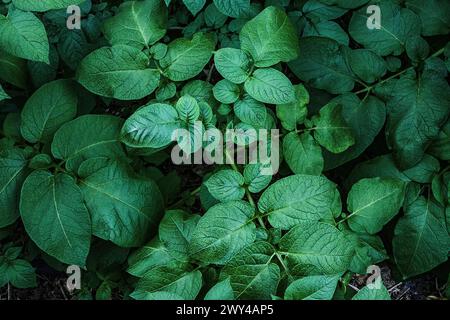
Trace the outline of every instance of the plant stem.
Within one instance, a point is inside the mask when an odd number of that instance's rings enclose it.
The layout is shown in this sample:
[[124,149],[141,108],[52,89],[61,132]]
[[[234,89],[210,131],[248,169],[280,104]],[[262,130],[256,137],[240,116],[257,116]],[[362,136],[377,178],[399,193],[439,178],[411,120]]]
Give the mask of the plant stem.
[[[377,83],[370,86],[366,86],[366,88],[356,92],[355,94],[358,94],[370,91],[376,86],[384,83],[403,74],[404,73],[414,68],[414,66],[411,66],[385,79],[380,81]],[[437,57],[443,53],[444,53],[445,49],[445,47],[440,49],[430,56],[431,57]]]
[[194,196],[201,190],[201,186],[191,191],[189,195],[184,197],[175,203],[170,206],[169,209],[172,209],[177,207],[182,204],[188,199]]

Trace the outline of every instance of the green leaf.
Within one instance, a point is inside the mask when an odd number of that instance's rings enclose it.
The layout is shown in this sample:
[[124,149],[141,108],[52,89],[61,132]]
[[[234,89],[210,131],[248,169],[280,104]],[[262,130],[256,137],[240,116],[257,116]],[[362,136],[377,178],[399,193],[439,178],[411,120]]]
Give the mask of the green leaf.
[[389,178],[378,178],[362,179],[353,186],[349,193],[347,201],[347,206],[350,214],[347,219],[349,225],[352,230],[359,233],[375,234],[382,230],[383,226],[389,222],[399,211],[403,203],[406,184],[400,180]]
[[105,21],[103,29],[106,37],[111,45],[127,45],[135,47],[141,50],[145,47],[152,45],[163,37],[166,33],[167,15],[167,9],[161,0],[147,0],[143,1],[131,1],[122,3],[116,15]]
[[147,105],[141,108],[125,121],[121,133],[121,140],[127,145],[133,147],[159,148],[164,147],[171,143],[174,131],[180,127],[177,111],[171,105],[157,103]]
[[56,9],[64,9],[71,5],[77,5],[82,3],[86,0],[42,0],[38,1],[32,0],[11,0],[14,6],[24,11],[30,11],[43,12]]
[[450,113],[450,88],[446,80],[436,75],[434,71],[429,69],[429,66],[425,66],[424,72],[416,78],[411,75],[405,75],[398,80],[392,83],[392,90],[388,97],[387,107],[388,113],[387,133],[386,135],[388,143],[394,150],[393,154],[397,164],[403,169],[407,169],[415,165],[421,160],[426,149],[432,140],[438,136],[440,127],[444,125]]
[[446,124],[444,126],[441,130],[437,137],[432,143],[430,147],[428,148],[427,152],[436,157],[442,160],[450,160],[450,120],[447,120]]
[[313,119],[314,126],[314,138],[324,147],[329,151],[333,153],[339,153],[344,151],[356,143],[355,141],[352,129],[345,120],[342,115],[342,105],[332,102],[331,102],[320,109],[319,116],[315,116]]
[[98,95],[113,98],[120,100],[135,100],[143,98],[149,95],[159,86],[160,74],[158,70],[148,67],[149,58],[137,48],[123,45],[117,45],[112,47],[103,47],[94,51],[83,59],[80,64],[77,71],[76,77],[79,83],[83,85],[86,89]]
[[244,177],[240,173],[235,171],[231,169],[225,169],[213,174],[205,183],[206,186],[211,195],[218,200],[223,202],[235,200],[239,200],[243,198],[245,193],[244,184]]
[[295,101],[291,103],[285,104],[280,104],[276,106],[276,113],[281,122],[282,126],[286,129],[291,131],[296,129],[297,124],[302,124],[306,118],[308,110],[306,106],[309,102],[309,94],[303,85],[299,84],[300,85],[294,85],[295,95]]
[[224,264],[230,260],[233,256],[243,248],[255,241],[256,235],[256,227],[251,220],[254,213],[254,208],[246,202],[242,201],[230,201],[232,202],[220,203],[210,208],[198,223],[196,228],[193,233],[189,247],[190,256],[200,261],[215,264]]
[[373,96],[369,96],[361,100],[354,93],[348,93],[337,97],[331,101],[343,106],[342,107],[342,116],[351,129],[355,139],[355,144],[351,146],[343,152],[337,154],[324,150],[325,170],[333,169],[361,155],[372,143],[383,127],[386,119],[386,108],[383,102],[379,99]]
[[356,234],[352,232],[350,234],[357,242],[357,246],[355,250],[355,254],[350,265],[349,270],[356,273],[361,274],[366,274],[369,266],[374,265],[383,261],[389,258],[383,243],[380,237],[371,235],[363,234]]
[[83,115],[65,124],[56,132],[51,146],[52,154],[58,159],[66,160],[66,168],[70,171],[76,171],[79,166],[84,160],[95,157],[99,157],[114,158],[123,156],[123,151],[119,141],[119,134],[122,124],[122,120],[117,117],[106,115]]
[[420,18],[422,26],[422,35],[426,36],[445,35],[450,32],[450,5],[448,1],[442,0],[433,0],[424,2],[419,0],[406,0],[406,7],[410,9],[416,13]]
[[188,8],[188,9],[194,16],[198,14],[197,13],[201,11],[204,6],[206,2],[206,0],[183,0],[184,5]]
[[28,261],[22,260],[21,259],[10,261],[3,257],[0,257],[0,287],[2,287],[8,283],[12,284],[15,288],[27,288],[36,287],[37,285],[35,270]]
[[215,67],[222,77],[234,83],[239,84],[245,82],[249,76],[249,72],[251,67],[251,62],[247,54],[243,51],[239,49],[231,48],[221,48],[215,52],[214,57]]
[[228,276],[226,279],[218,282],[206,293],[204,300],[234,300],[234,293],[230,283],[230,279]]
[[213,0],[213,2],[219,11],[228,16],[235,18],[237,18],[244,15],[250,8],[250,0]]
[[71,120],[76,116],[78,99],[76,92],[70,80],[57,80],[42,86],[29,98],[25,104],[21,114],[21,132],[23,137],[28,141],[32,143],[41,142],[51,142],[56,131],[65,123]]
[[340,196],[335,184],[324,177],[305,175],[294,175],[279,180],[266,189],[262,195],[258,203],[258,207],[261,213],[267,215],[270,223],[274,227],[284,229],[290,229],[298,223],[305,221],[317,221],[322,219],[327,220],[331,219],[335,214],[340,214],[341,209]]
[[252,244],[246,247],[241,251],[230,261],[226,265],[223,269],[220,276],[222,278],[230,277],[230,283],[236,299],[254,299],[265,300],[270,299],[272,295],[276,294],[276,290],[280,279],[280,270],[277,264],[271,262],[275,254],[274,248],[269,243],[260,241]]
[[391,300],[389,292],[383,284],[382,283],[380,288],[373,288],[366,286],[364,287],[355,294],[352,298],[352,300]]
[[215,45],[215,41],[212,34],[196,33],[191,40],[183,38],[179,38],[171,42],[168,46],[167,54],[159,62],[165,76],[174,81],[184,81],[194,77],[200,73],[211,58]]
[[309,133],[298,134],[295,132],[290,132],[283,138],[283,152],[284,158],[291,170],[296,174],[320,175],[322,173],[324,162],[321,149],[319,145]]
[[181,210],[168,210],[165,214],[159,226],[159,238],[166,248],[172,252],[187,256],[188,254],[188,246],[192,236],[192,234],[200,218],[200,215],[189,214]]
[[245,24],[240,33],[241,48],[252,56],[256,67],[268,67],[281,62],[287,62],[295,59],[298,55],[298,37],[292,24],[284,11],[277,7],[271,6],[265,9],[254,18]]
[[0,86],[0,101],[8,99],[10,99],[10,96],[6,93],[1,85]]
[[400,219],[396,226],[393,241],[393,250],[395,261],[404,279],[427,272],[447,260],[450,246],[450,241],[445,222],[445,209],[433,201],[421,197],[406,208],[405,216]]
[[295,91],[293,86],[289,79],[282,73],[272,68],[264,68],[262,69],[257,69],[245,82],[244,86],[247,93],[255,99],[264,103],[277,104],[283,104],[295,102]]
[[226,79],[223,79],[216,83],[216,84],[213,89],[213,93],[215,98],[220,102],[226,104],[231,104],[235,102],[239,99],[240,91],[241,93],[241,88],[236,84]]
[[372,51],[364,49],[359,49],[357,50],[353,50],[349,56],[349,63],[351,68],[355,75],[367,83],[372,83],[384,76],[386,74],[387,70],[386,62],[378,55]]
[[180,119],[185,122],[192,123],[198,119],[200,115],[200,109],[196,99],[188,95],[185,95],[180,98],[177,102],[176,107],[177,112]]
[[248,189],[252,193],[257,193],[261,191],[267,187],[272,179],[272,175],[265,175],[262,171],[264,167],[262,164],[249,164],[245,166],[243,176],[244,174],[244,179]]
[[371,29],[367,28],[368,16],[366,13],[367,7],[362,8],[358,11],[354,12],[349,25],[349,32],[352,38],[367,49],[371,49],[376,53],[383,56],[392,54],[399,55],[403,52],[407,39],[411,36],[419,35],[421,30],[421,23],[419,18],[415,13],[408,9],[402,8],[394,2],[384,1],[378,3],[381,13],[380,29],[375,28]]
[[84,161],[78,171],[81,177],[80,184],[86,205],[91,215],[92,223],[92,233],[96,236],[114,243],[122,247],[133,247],[143,245],[148,239],[150,232],[155,229],[162,214],[162,197],[158,188],[152,180],[136,177],[127,166],[118,162],[114,162],[105,166],[100,163],[98,159],[94,158]]
[[41,21],[32,13],[14,9],[9,11],[9,13],[7,17],[0,15],[0,48],[5,51],[15,56],[29,60],[49,63],[49,44],[45,28]]
[[334,39],[341,44],[348,46],[349,44],[349,38],[347,34],[340,25],[333,21],[329,21],[311,22],[308,21],[305,26],[303,33],[303,37],[313,36],[317,36]]
[[326,90],[334,94],[338,94],[347,92],[353,90],[356,78],[347,62],[348,57],[351,53],[349,48],[341,45],[336,41],[332,39],[319,37],[305,37],[300,42],[300,52],[297,59],[289,63],[289,67],[296,76],[316,88]]
[[185,258],[182,256],[174,255],[174,252],[170,252],[156,237],[148,243],[131,254],[128,259],[128,266],[127,272],[133,276],[141,278],[146,274],[152,269],[159,266],[178,267],[176,266],[184,267],[187,263],[181,258]]
[[84,203],[82,193],[72,177],[64,173],[54,175],[46,171],[34,171],[24,182],[21,193],[20,210],[23,223],[28,234],[38,247],[48,254],[64,263],[84,266],[89,251],[91,238],[91,219]]
[[279,243],[281,254],[285,255],[288,267],[294,274],[302,276],[307,275],[332,275],[339,274],[347,270],[351,262],[354,252],[354,243],[348,240],[344,234],[332,225],[320,222],[300,222],[285,235]]
[[[159,267],[155,268],[138,282],[136,289],[130,296],[135,299],[144,300],[158,298],[152,295],[156,293],[174,294],[181,298],[188,300],[194,300],[198,294],[202,286],[202,275],[200,271],[193,271],[189,272],[179,268]],[[174,295],[170,295],[171,299]]]
[[27,162],[28,155],[22,150],[17,148],[13,148],[9,150],[2,150],[0,153],[0,229],[11,224],[19,218],[19,196],[22,185],[29,172],[27,168],[28,160]]
[[287,300],[331,300],[333,296],[337,286],[340,276],[338,275],[332,275],[328,276],[324,275],[317,275],[315,276],[309,276],[301,278],[291,283],[286,290],[284,297]]
[[341,8],[351,9],[360,7],[368,2],[368,0],[320,0],[323,4],[330,5],[334,5]]
[[24,89],[28,86],[28,81],[27,66],[26,61],[13,55],[12,55],[0,49],[0,79],[1,79],[18,87]]
[[268,118],[268,113],[267,109],[263,103],[256,100],[249,95],[244,93],[243,97],[234,104],[234,112],[237,118],[243,122],[252,126],[256,128],[264,128]]

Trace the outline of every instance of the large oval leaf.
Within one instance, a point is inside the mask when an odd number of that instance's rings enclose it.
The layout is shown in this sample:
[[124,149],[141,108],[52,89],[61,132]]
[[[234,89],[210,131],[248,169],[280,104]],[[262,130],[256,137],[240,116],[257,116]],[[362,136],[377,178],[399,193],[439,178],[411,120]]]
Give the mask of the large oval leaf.
[[201,261],[213,264],[223,264],[230,260],[238,251],[255,240],[256,236],[256,227],[251,220],[254,213],[254,208],[249,204],[243,201],[230,201],[232,202],[221,203],[216,205],[209,209],[205,215],[199,221],[191,239],[189,250],[191,257]]
[[40,249],[64,263],[84,266],[89,251],[91,238],[91,223],[89,214],[83,202],[83,198],[80,190],[71,176],[62,173],[54,175],[46,171],[34,171],[25,181],[21,193],[20,210],[22,219],[27,233]]
[[23,137],[28,141],[32,143],[41,142],[51,142],[54,134],[59,128],[63,124],[71,120],[76,116],[78,99],[76,92],[70,80],[57,80],[41,86],[27,101],[22,111],[21,118],[21,132]]
[[270,186],[262,195],[258,203],[258,207],[261,212],[268,216],[270,224],[276,228],[289,229],[302,221],[317,221],[321,219],[330,220],[335,214],[339,214],[341,209],[340,196],[335,184],[324,177],[305,175],[294,175],[279,180]]
[[149,59],[145,54],[138,49],[133,47],[122,45],[117,45],[112,47],[104,47],[96,50],[83,59],[78,68],[76,78],[85,88],[94,93],[103,96],[123,100],[135,100],[140,99],[149,95],[158,87],[159,83],[160,75],[159,71],[148,67]]

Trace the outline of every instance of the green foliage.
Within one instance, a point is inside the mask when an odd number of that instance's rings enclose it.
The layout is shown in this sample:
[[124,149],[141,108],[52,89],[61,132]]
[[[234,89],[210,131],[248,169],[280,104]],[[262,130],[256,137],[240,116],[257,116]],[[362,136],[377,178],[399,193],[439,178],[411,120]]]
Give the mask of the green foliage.
[[[5,0],[0,3],[0,286],[36,287],[37,260],[61,272],[70,264],[82,267],[82,290],[74,293],[77,299],[197,299],[390,300],[390,292],[381,282],[379,288],[367,283],[356,292],[348,285],[354,274],[368,274],[370,265],[388,265],[397,281],[432,273],[447,281],[450,243],[450,93],[447,76],[450,69],[450,6],[446,0],[305,0],[301,1],[201,0],[134,0],[130,1],[52,0]],[[256,162],[230,163],[239,152],[264,134],[259,129],[279,130],[269,141],[271,155],[279,151],[280,169],[270,175],[260,153]],[[367,5],[378,5],[381,10],[380,28],[367,28]],[[66,10],[71,4],[80,6],[81,28],[68,29],[72,17]],[[214,156],[217,162],[198,161],[197,156],[211,153],[214,146],[235,148]],[[192,163],[183,166],[174,161],[176,143]],[[240,129],[245,135],[226,136],[226,129]],[[191,132],[190,138],[177,136],[178,132]]]

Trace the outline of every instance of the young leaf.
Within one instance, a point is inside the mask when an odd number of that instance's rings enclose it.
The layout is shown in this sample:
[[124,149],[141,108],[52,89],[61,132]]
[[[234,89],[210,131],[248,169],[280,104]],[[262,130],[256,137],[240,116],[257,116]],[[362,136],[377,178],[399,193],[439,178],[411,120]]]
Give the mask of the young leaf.
[[339,153],[344,151],[356,143],[355,141],[352,129],[345,120],[342,115],[342,106],[332,102],[321,108],[319,115],[313,118],[313,122],[315,126],[314,137],[319,143],[329,151],[333,153]]
[[235,102],[239,99],[239,97],[241,90],[239,86],[232,82],[226,79],[223,79],[216,83],[216,84],[213,89],[213,93],[215,98],[220,102],[226,104],[231,104]]
[[185,95],[180,98],[177,102],[176,107],[176,111],[177,109],[179,119],[187,123],[192,123],[196,121],[199,117],[200,115],[200,109],[196,99],[188,95]]
[[256,128],[263,128],[267,122],[268,114],[267,109],[264,104],[256,100],[249,95],[245,93],[242,98],[237,101],[234,105],[234,112],[237,118],[243,122],[252,126]]
[[234,83],[239,84],[245,82],[249,76],[249,72],[251,67],[251,62],[249,58],[245,52],[239,49],[231,48],[222,48],[215,52],[214,57],[215,66],[220,75],[226,79]]
[[324,162],[321,148],[309,133],[304,133],[299,135],[295,132],[290,132],[283,138],[283,155],[290,169],[296,174],[320,175],[322,173]]
[[295,93],[295,101],[291,103],[285,104],[280,104],[276,106],[276,112],[277,116],[281,121],[282,126],[286,129],[291,131],[295,129],[297,124],[303,123],[306,118],[307,114],[307,108],[306,106],[309,102],[309,95],[307,91],[303,85],[299,84],[300,85],[294,85]]
[[245,166],[243,176],[244,174],[245,183],[247,186],[249,191],[253,193],[257,193],[261,191],[267,187],[272,179],[272,175],[265,175],[261,172],[264,167],[262,164],[249,164]]
[[9,283],[18,288],[27,288],[36,287],[37,283],[35,270],[28,261],[20,259],[10,261],[4,257],[0,257],[0,288]]
[[221,170],[211,176],[205,183],[205,184],[212,196],[218,200],[223,202],[235,200],[239,200],[243,198],[245,193],[244,184],[244,177],[239,173],[231,169],[227,169],[225,170]]
[[255,99],[264,103],[277,104],[283,104],[295,102],[295,93],[293,85],[287,77],[282,73],[272,68],[265,68],[263,69],[257,69],[245,82],[244,86],[247,93]]
[[124,124],[121,133],[121,141],[130,146],[135,147],[158,148],[166,146],[171,143],[173,134],[176,129],[180,127],[177,111],[170,105],[157,103],[159,104],[152,104],[142,107],[129,118]]

